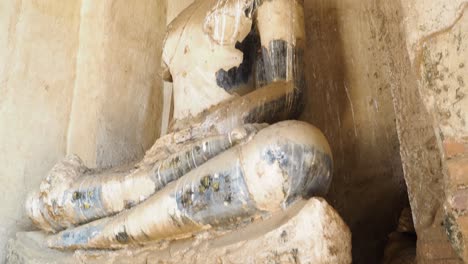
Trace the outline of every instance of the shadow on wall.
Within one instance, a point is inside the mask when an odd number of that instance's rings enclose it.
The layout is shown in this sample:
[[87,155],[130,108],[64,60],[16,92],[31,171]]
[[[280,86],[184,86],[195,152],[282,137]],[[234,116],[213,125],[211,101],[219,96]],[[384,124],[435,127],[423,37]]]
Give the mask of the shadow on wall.
[[[388,234],[395,228],[402,207],[408,203],[399,152],[399,144],[390,87],[391,73],[383,69],[384,59],[388,49],[382,36],[389,33],[385,28],[385,23],[399,23],[398,18],[388,21],[377,0],[356,1],[352,0],[341,1],[335,0],[305,0],[305,12],[308,47],[305,58],[308,86],[305,110],[301,118],[319,127],[326,135],[332,147],[334,155],[334,179],[328,198],[351,228],[353,235],[353,263],[379,263],[382,257]],[[393,4],[397,9],[399,4]]]

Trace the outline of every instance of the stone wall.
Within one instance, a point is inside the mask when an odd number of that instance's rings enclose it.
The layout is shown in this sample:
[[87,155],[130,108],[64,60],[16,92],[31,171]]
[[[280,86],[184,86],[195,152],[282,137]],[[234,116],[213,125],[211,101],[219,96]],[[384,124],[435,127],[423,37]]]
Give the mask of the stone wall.
[[0,27],[2,34],[0,42],[0,171],[0,183],[2,187],[0,213],[0,262],[3,262],[5,245],[9,238],[16,230],[25,228],[30,224],[24,217],[22,204],[27,191],[38,186],[41,179],[56,162],[66,154],[66,139],[72,101],[78,43],[78,34],[80,22],[80,2],[51,0],[41,1],[25,1],[15,0],[0,2]]
[[[416,88],[419,98],[412,101],[424,106],[429,127],[428,131],[433,135],[431,140],[432,152],[436,154],[437,173],[431,181],[425,181],[420,177],[407,177],[410,195],[414,197],[412,204],[418,235],[418,256],[421,263],[454,263],[461,263],[458,259],[457,254],[468,260],[466,242],[468,238],[468,229],[466,212],[468,208],[466,191],[468,170],[468,96],[468,89],[465,83],[468,75],[468,70],[465,66],[468,58],[468,17],[467,13],[468,1],[459,0],[449,1],[436,0],[430,1],[415,0],[402,2],[404,13],[404,27],[407,38],[407,48],[416,82]],[[431,215],[427,210],[428,206],[434,208]]]
[[[141,158],[143,154],[154,142],[160,131],[160,114],[162,106],[160,66],[161,47],[165,32],[165,8],[164,1],[145,0],[130,4],[125,0],[99,1],[87,0],[82,2],[76,77],[74,85],[74,98],[68,134],[68,152],[78,154],[89,167],[109,167],[126,161]],[[88,138],[83,142],[83,137]]]
[[4,258],[4,247],[9,238],[18,230],[28,229],[30,225],[23,212],[23,202],[28,191],[39,186],[40,181],[54,164],[68,153],[76,153],[82,156],[89,166],[108,166],[140,157],[158,136],[160,122],[159,115],[161,105],[159,68],[162,37],[165,30],[165,1],[139,1],[129,5],[127,1],[69,1],[53,0],[29,1],[14,0],[0,2],[0,58],[0,181],[3,190],[0,195],[0,263]]
[[398,43],[392,43],[388,40],[398,39],[401,34],[400,27],[399,5],[397,1],[359,0],[306,0],[307,49],[306,54],[307,75],[309,88],[306,98],[307,102],[305,111],[302,118],[322,129],[328,138],[333,149],[335,164],[334,179],[329,197],[330,201],[349,225],[353,234],[353,259],[355,263],[379,263],[387,240],[387,236],[396,226],[401,209],[407,202],[405,185],[399,152],[399,144],[394,107],[392,101],[392,87],[395,83],[394,70],[402,65],[395,65],[392,60],[396,60],[405,67],[404,57],[407,51]]

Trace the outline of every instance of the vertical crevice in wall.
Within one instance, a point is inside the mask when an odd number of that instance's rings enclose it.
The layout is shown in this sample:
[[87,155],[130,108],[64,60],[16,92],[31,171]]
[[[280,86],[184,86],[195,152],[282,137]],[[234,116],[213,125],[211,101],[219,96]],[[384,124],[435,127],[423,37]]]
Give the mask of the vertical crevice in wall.
[[319,127],[329,140],[335,158],[334,177],[328,199],[350,227],[353,233],[353,261],[357,263],[379,263],[388,236],[395,228],[400,214],[407,201],[399,151],[398,137],[395,122],[395,116],[390,89],[391,73],[388,69],[386,60],[381,59],[385,53],[391,52],[399,56],[400,50],[386,42],[386,38],[395,38],[400,33],[398,30],[387,32],[385,27],[398,25],[400,22],[390,10],[395,4],[390,1],[386,10],[380,10],[383,4],[376,0],[357,1],[353,0],[338,1],[322,0],[305,1],[305,13],[307,36],[307,48],[305,53],[308,88],[305,93],[307,102],[301,119]]
[[160,52],[166,26],[165,0],[147,0],[130,3],[122,0],[102,1],[83,0],[81,6],[81,18],[73,103],[68,127],[67,154],[77,154],[89,167],[110,167],[142,158],[146,149],[150,148],[160,131],[162,104],[162,84],[160,70]]

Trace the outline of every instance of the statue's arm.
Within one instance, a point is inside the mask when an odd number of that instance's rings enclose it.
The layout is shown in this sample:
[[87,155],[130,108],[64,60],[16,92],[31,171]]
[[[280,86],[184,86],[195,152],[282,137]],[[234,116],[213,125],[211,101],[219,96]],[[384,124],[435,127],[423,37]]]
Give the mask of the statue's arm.
[[305,37],[304,14],[302,0],[260,0],[256,10],[255,21],[260,36],[261,48],[261,53],[257,61],[256,68],[257,86],[261,86],[278,81],[293,81],[297,89],[303,89],[304,84],[303,79],[303,59],[305,43]]

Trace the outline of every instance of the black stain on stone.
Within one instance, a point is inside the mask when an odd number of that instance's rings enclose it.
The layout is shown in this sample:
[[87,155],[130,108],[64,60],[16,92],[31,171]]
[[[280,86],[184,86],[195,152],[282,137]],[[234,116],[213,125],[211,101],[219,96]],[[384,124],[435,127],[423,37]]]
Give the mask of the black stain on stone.
[[291,119],[295,119],[299,116],[302,111],[304,107],[304,102],[302,99],[303,90],[299,89],[294,89],[294,91],[284,95],[275,100],[267,102],[254,108],[245,114],[244,119],[243,117],[245,123],[268,123],[272,124],[284,120]]
[[257,51],[260,46],[260,41],[258,33],[254,26],[253,26],[250,32],[242,42],[236,42],[235,48],[239,50],[243,53],[243,60],[239,66],[233,67],[228,70],[221,69],[216,72],[216,77],[217,85],[222,88],[229,93],[233,93],[238,88],[246,84],[248,84],[253,72],[255,59],[257,55]]
[[77,201],[83,198],[85,195],[84,193],[77,191],[76,190],[73,194],[72,200],[75,201]]
[[205,190],[207,190],[211,185],[212,179],[210,175],[209,175],[202,177],[202,179],[200,181],[200,187],[198,188]]
[[444,224],[444,226],[450,242],[457,253],[460,254],[462,253],[464,246],[464,241],[463,236],[458,227],[455,216],[451,213],[448,213],[444,218],[443,226]]
[[137,202],[129,200],[125,200],[124,203],[124,207],[125,209],[129,209],[135,206],[136,204],[137,206]]
[[289,159],[281,149],[267,149],[267,150],[264,155],[264,158],[270,165],[277,161],[278,161],[281,167],[287,167],[288,165],[288,161]]
[[178,200],[179,200],[183,208],[187,208],[192,205],[192,197],[193,191],[189,188],[187,188],[182,194]]
[[262,46],[261,51],[261,57],[256,64],[257,67],[256,72],[257,85],[268,84],[280,80],[294,80],[296,89],[303,89],[305,85],[305,80],[303,66],[304,50],[296,47],[283,40],[273,40],[268,44],[268,48]]
[[260,122],[275,123],[282,120],[298,118],[304,107],[304,102],[302,99],[306,84],[303,68],[303,49],[297,48],[282,40],[274,40],[269,43],[269,48],[262,47],[260,55],[255,64],[255,75],[256,87],[261,87],[279,81],[293,81],[294,85],[294,89],[288,93],[277,99],[263,104],[251,110],[245,115],[244,120],[247,123],[256,123]]
[[265,67],[265,72],[267,81],[271,82],[275,80],[286,80],[287,76],[287,71],[289,64],[294,62],[287,60],[292,57],[287,55],[292,54],[293,48],[289,49],[287,41],[281,40],[274,40],[269,43],[268,49],[262,47],[263,62]]
[[255,209],[254,205],[249,196],[247,188],[240,169],[237,165],[226,171],[217,172],[211,175],[205,175],[192,182],[186,184],[179,189],[176,193],[176,200],[179,208],[183,215],[198,223],[205,224],[209,224],[213,226],[224,226],[238,223],[239,219],[243,219],[252,214]]
[[116,238],[117,241],[122,244],[125,244],[129,242],[129,236],[124,228],[124,231],[118,233],[115,238]]
[[288,235],[286,230],[283,230],[283,231],[280,236],[282,242],[284,243],[288,242]]
[[268,165],[278,164],[281,169],[287,177],[288,184],[285,184],[286,204],[289,204],[301,197],[306,198],[323,195],[326,193],[331,179],[332,165],[332,160],[329,155],[312,146],[304,145],[286,141],[286,142],[266,148],[262,154],[262,158]]

